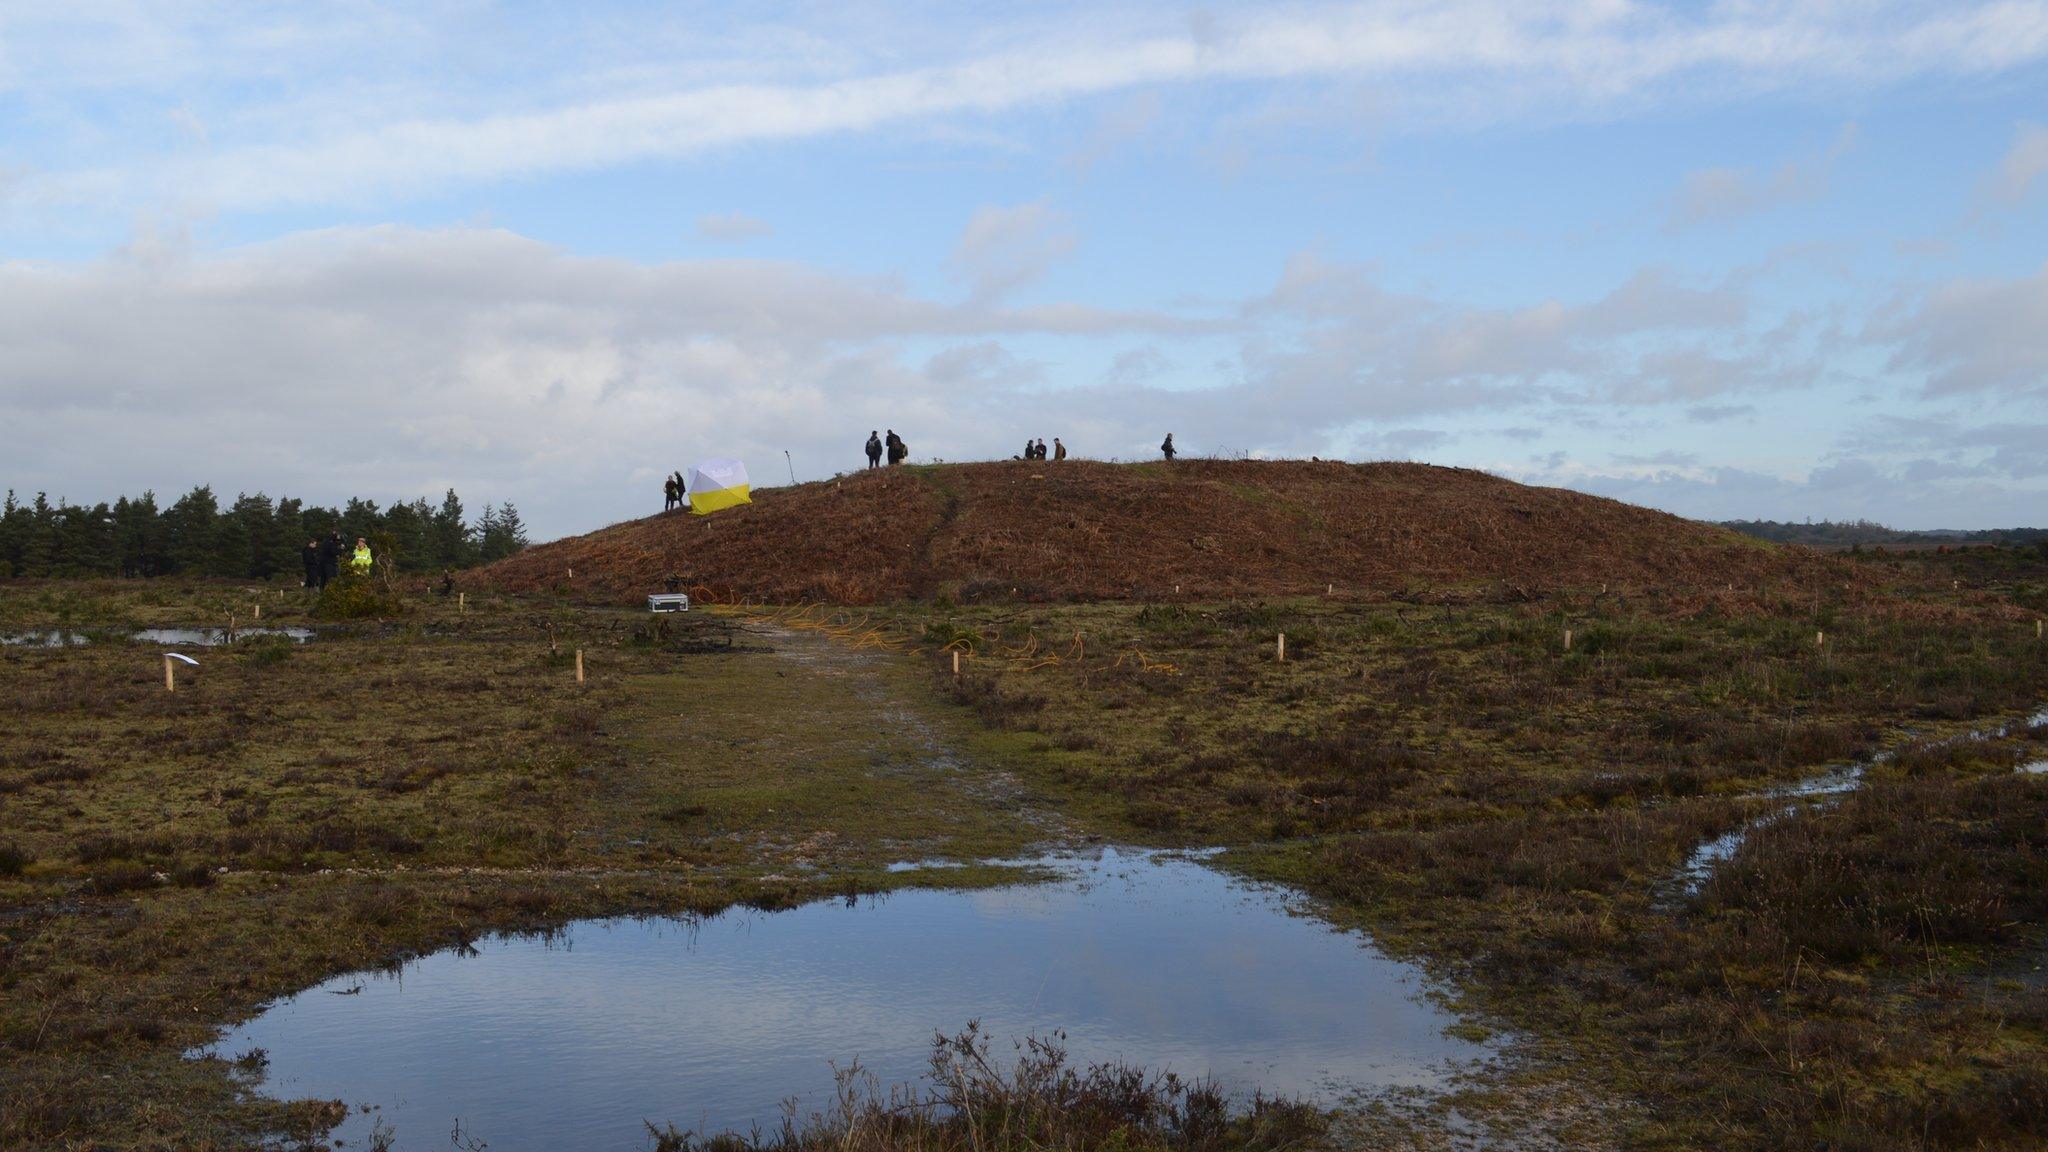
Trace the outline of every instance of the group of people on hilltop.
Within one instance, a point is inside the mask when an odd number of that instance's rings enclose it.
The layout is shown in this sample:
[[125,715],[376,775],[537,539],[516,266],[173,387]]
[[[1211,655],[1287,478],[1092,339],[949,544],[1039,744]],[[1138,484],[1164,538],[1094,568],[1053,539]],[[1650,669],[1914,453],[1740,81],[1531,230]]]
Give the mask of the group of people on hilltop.
[[[907,443],[891,429],[886,434],[872,429],[864,447],[868,469],[881,467],[885,457],[889,465],[901,464],[910,455]],[[1061,461],[1067,458],[1069,451],[1057,435],[1049,448],[1043,438],[1027,439],[1023,454],[1017,458],[1029,461]],[[664,479],[665,512],[685,505],[688,498],[682,473],[677,472]],[[1160,446],[1163,456],[1170,462],[1176,455],[1173,434],[1168,433]],[[359,542],[360,554],[367,556],[367,547]],[[313,561],[308,559],[310,586]],[[309,542],[309,556],[314,545]]]
[[[885,454],[889,465],[901,463],[908,455],[907,444],[891,429],[885,435],[872,430],[864,447],[869,469],[880,467]],[[1065,460],[1069,452],[1057,435],[1049,448],[1043,438],[1027,439],[1022,455],[1014,458],[1028,461]],[[1173,434],[1169,432],[1159,447],[1165,459],[1171,462],[1177,455]],[[677,479],[671,481],[671,501],[676,500]]]
[[357,576],[367,576],[371,570],[373,559],[372,551],[365,538],[357,537],[353,550],[349,551],[340,532],[336,528],[324,539],[308,540],[301,554],[305,573],[304,586],[310,589],[323,589],[338,576],[343,553],[348,552],[351,571]]
[[901,464],[908,456],[908,445],[890,428],[885,437],[872,430],[865,447],[865,452],[869,469],[879,467],[885,454],[889,465]]

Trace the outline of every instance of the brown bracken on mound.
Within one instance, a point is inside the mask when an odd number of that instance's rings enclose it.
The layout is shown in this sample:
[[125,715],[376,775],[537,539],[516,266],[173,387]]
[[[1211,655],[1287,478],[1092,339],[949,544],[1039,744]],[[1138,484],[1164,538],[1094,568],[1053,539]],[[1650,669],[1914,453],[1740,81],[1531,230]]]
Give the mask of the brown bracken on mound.
[[758,492],[753,503],[704,517],[671,512],[534,547],[482,571],[482,583],[511,591],[563,591],[584,599],[628,603],[662,589],[669,575],[705,599],[866,604],[945,595],[960,599],[1148,599],[1178,594],[1192,598],[1337,594],[1354,598],[1521,599],[1614,586],[1692,602],[1775,598],[1866,584],[1849,565],[1801,548],[1770,545],[1714,526],[1579,492],[1522,485],[1477,471],[1408,463],[1183,460],[1172,463],[1114,464],[1071,460],[897,467]]

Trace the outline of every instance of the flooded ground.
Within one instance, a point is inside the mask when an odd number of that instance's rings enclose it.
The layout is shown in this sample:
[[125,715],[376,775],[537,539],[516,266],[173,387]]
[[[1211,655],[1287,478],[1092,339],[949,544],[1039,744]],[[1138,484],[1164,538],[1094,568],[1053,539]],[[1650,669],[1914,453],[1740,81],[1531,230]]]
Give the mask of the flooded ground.
[[[1880,751],[1866,760],[1835,767],[1818,775],[1756,793],[1752,798],[1784,801],[1783,805],[1699,846],[1680,869],[1677,878],[1680,890],[1686,894],[1696,893],[1722,863],[1729,859],[1757,828],[1794,815],[1808,806],[1827,803],[1860,787],[1868,768],[1888,761],[1892,753]],[[1972,730],[1930,745],[1936,747],[2002,738],[2017,731],[2048,727],[2048,707],[2044,707],[2017,721]],[[2019,764],[2017,771],[2024,774],[2048,774],[2048,760]]]
[[[139,630],[131,634],[132,639],[143,642],[169,645],[218,646],[229,642],[231,638],[227,629],[152,628]],[[232,633],[232,639],[239,640],[260,637],[284,636],[300,644],[313,639],[315,634],[311,629],[300,627],[259,627],[239,627]]]
[[[0,636],[0,645],[58,648],[85,645],[95,640],[124,639],[145,643],[175,646],[219,646],[231,641],[228,630],[221,628],[149,628],[126,632],[96,633],[66,630],[41,630]],[[231,638],[238,640],[260,637],[282,636],[303,644],[316,636],[311,629],[293,626],[283,627],[254,626],[235,629]]]
[[1063,1031],[1077,1061],[1120,1060],[1214,1079],[1241,1096],[1255,1088],[1331,1101],[1358,1089],[1435,1086],[1489,1049],[1443,1034],[1455,1018],[1422,996],[1417,970],[1382,956],[1365,939],[1291,912],[1286,892],[1234,880],[1185,857],[1103,851],[1097,859],[1060,859],[1061,881],[974,891],[907,891],[851,904],[830,901],[776,914],[737,910],[698,922],[629,919],[580,922],[553,939],[509,938],[417,960],[395,975],[344,976],[278,1003],[207,1050],[228,1057],[261,1046],[271,1060],[264,1090],[285,1097],[341,1098],[356,1108],[339,1135],[361,1141],[381,1117],[405,1146],[444,1139],[453,1125],[497,1151],[641,1147],[645,1120],[713,1131],[775,1125],[784,1098],[799,1097],[807,1111],[829,1100],[833,1063],[857,1059],[886,1082],[918,1078],[935,1035],[978,1019],[998,1038]]
[[81,632],[62,630],[37,630],[0,636],[0,645],[13,646],[56,648],[86,645],[92,638]]

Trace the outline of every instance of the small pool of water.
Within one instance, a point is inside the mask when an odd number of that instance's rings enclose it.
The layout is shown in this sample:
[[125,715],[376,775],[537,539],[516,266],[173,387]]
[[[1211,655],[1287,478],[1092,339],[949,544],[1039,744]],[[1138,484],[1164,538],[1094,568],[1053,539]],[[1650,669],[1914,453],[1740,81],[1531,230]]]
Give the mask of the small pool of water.
[[[227,629],[149,628],[126,633],[126,638],[138,642],[176,646],[220,646],[228,642]],[[65,630],[35,630],[0,637],[0,645],[54,648],[85,645],[92,642],[95,634]],[[237,640],[259,637],[283,636],[297,643],[303,643],[313,639],[315,634],[311,629],[297,626],[277,627],[254,626],[236,628],[234,635]],[[101,633],[99,638],[120,637],[119,633],[109,634]]]
[[26,632],[0,636],[0,645],[54,648],[85,645],[90,642],[90,637],[84,633],[62,630],[35,630]]
[[346,975],[279,1002],[204,1051],[227,1057],[261,1046],[271,1059],[264,1090],[283,1097],[342,1098],[353,1110],[338,1136],[359,1142],[380,1116],[404,1147],[445,1138],[454,1124],[497,1152],[644,1147],[646,1121],[706,1131],[776,1126],[782,1101],[795,1096],[807,1112],[830,1101],[832,1065],[857,1059],[886,1083],[915,1081],[925,1069],[933,1037],[979,1018],[1007,1057],[1009,1039],[1063,1029],[1076,1062],[1119,1060],[1214,1079],[1240,1097],[1257,1088],[1329,1101],[1352,1090],[1437,1084],[1491,1049],[1443,1034],[1455,1018],[1423,996],[1417,970],[1379,954],[1366,939],[1290,911],[1287,892],[1235,880],[1184,857],[1103,851],[1098,858],[1058,860],[1064,880],[975,891],[908,890],[850,905],[835,900],[777,913],[736,910],[700,921],[625,919],[580,922],[554,938],[513,937],[417,960],[395,975]]
[[[131,638],[138,641],[176,646],[219,646],[228,642],[227,629],[150,628],[131,632]],[[297,643],[303,643],[312,639],[315,634],[311,629],[300,627],[270,627],[257,626],[235,628],[234,639],[241,640],[256,637],[284,636]]]

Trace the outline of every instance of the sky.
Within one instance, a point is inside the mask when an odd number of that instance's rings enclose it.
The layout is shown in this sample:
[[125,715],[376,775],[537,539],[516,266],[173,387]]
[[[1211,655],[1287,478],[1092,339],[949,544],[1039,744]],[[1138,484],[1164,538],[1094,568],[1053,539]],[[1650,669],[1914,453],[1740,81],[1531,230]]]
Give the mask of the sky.
[[858,468],[870,429],[895,429],[918,460],[1007,458],[1038,436],[1085,457],[1147,459],[1170,430],[1184,455],[1419,460],[1589,491],[1705,519],[1874,519],[1906,528],[2048,525],[2048,0],[1641,3],[1630,0],[1408,0],[1354,4],[923,4],[41,3],[0,2],[0,486],[83,502],[198,485],[335,503],[349,496],[515,501],[538,540],[658,511],[661,477],[708,456],[743,458],[758,487]]

